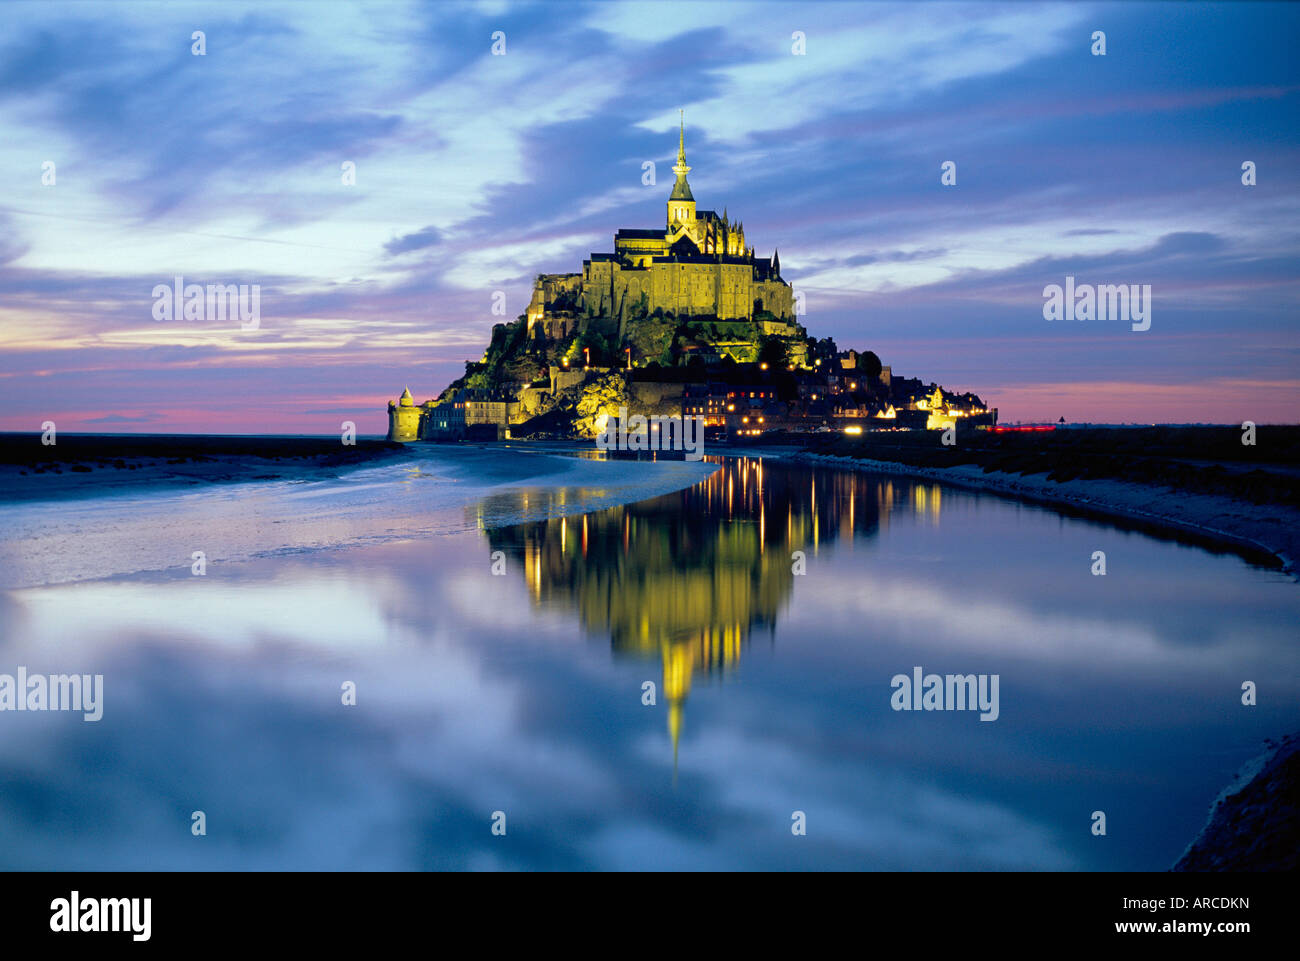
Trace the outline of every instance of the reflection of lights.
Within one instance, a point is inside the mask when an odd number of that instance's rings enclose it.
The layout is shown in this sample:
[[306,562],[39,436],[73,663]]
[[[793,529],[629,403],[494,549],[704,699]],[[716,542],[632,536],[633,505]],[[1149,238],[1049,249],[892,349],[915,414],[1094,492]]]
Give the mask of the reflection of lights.
[[[609,635],[617,652],[663,660],[663,691],[674,743],[680,733],[694,673],[727,673],[742,661],[753,626],[769,624],[790,595],[789,568],[780,560],[796,546],[812,554],[819,550],[821,512],[826,514],[828,545],[837,535],[855,537],[856,509],[850,483],[831,480],[824,504],[817,501],[817,487],[828,482],[825,477],[802,475],[793,484],[785,472],[766,477],[764,458],[744,455],[724,459],[714,455],[708,459],[724,467],[681,493],[687,511],[706,520],[688,529],[688,556],[662,551],[656,535],[662,518],[623,507],[581,514],[581,553],[567,554],[567,518],[561,516],[539,525],[528,525],[517,547],[528,554],[523,571],[529,600],[540,606],[572,600],[586,629]],[[767,556],[766,500],[773,499],[773,555]],[[787,508],[786,529],[781,531],[779,509],[783,502]],[[636,518],[641,536],[632,545],[631,522]],[[793,517],[796,506],[800,515],[797,529]],[[700,549],[716,541],[718,550]],[[755,413],[746,429],[757,426]]]
[[844,434],[860,435],[862,432],[861,426],[853,425],[844,427]]

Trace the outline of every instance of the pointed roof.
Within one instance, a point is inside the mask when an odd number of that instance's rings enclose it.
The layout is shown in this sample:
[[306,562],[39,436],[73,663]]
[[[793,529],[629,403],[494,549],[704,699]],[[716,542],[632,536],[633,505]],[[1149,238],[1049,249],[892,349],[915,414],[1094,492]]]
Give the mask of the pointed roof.
[[694,256],[699,254],[699,249],[689,235],[684,234],[669,247],[670,253],[676,256]]
[[409,407],[414,406],[413,398],[409,390],[409,387],[404,389],[399,401],[400,406]]

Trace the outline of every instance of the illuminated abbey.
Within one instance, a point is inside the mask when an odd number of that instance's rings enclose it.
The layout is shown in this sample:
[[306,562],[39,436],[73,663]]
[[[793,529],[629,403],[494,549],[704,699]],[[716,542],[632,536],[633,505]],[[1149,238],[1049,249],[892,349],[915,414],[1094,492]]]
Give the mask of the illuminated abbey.
[[530,334],[559,340],[583,328],[588,318],[616,318],[622,333],[628,321],[656,314],[685,318],[704,317],[721,321],[752,321],[757,335],[791,335],[794,331],[794,306],[791,288],[780,276],[779,255],[761,259],[746,243],[743,222],[731,222],[725,210],[721,216],[712,210],[698,210],[687,176],[692,168],[685,163],[684,122],[680,130],[674,185],[668,199],[665,228],[621,229],[615,235],[613,253],[593,253],[579,273],[542,275],[537,278],[526,316]]
[[873,352],[840,351],[832,338],[812,338],[798,321],[804,299],[782,278],[779,256],[759,257],[747,240],[743,223],[711,210],[698,210],[688,178],[683,118],[663,227],[617,230],[612,252],[591,254],[578,273],[538,274],[526,309],[512,321],[496,323],[480,362],[466,361],[465,372],[433,399],[418,404],[408,391],[388,403],[389,439],[398,442],[598,437],[612,419],[634,410],[637,416],[703,417],[705,425],[730,437],[751,437],[770,431],[791,432],[912,428],[943,429],[956,424],[996,423],[996,415],[977,396],[948,393],[935,384],[895,377]]

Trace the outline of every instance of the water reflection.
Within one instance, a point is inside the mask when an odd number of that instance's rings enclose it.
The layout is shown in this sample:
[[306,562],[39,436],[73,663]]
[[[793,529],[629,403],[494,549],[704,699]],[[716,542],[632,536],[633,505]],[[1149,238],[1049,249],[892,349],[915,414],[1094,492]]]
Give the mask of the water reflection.
[[[342,497],[366,544],[211,563],[205,577],[190,576],[188,548],[227,535],[243,557],[265,540],[240,541],[233,508],[188,496],[104,516],[49,510],[30,519],[70,544],[92,519],[120,549],[124,526],[172,546],[185,565],[157,573],[0,593],[0,666],[104,673],[107,706],[101,723],[31,712],[0,717],[0,867],[111,869],[160,868],[889,869],[1163,869],[1203,823],[1207,803],[1264,738],[1294,729],[1300,699],[1296,585],[1221,556],[1008,501],[906,480],[739,458],[675,493],[608,509],[600,491],[640,489],[648,465],[495,461],[485,455],[472,472],[373,480],[367,489],[264,491],[262,512],[305,534],[331,530],[330,507]],[[902,714],[890,709],[890,676],[913,667],[1000,674],[1003,710],[996,724],[958,713]],[[474,501],[433,495],[489,469],[513,482]],[[218,829],[200,846],[188,835],[189,811],[202,806]],[[1087,813],[1103,808],[1114,831],[1105,844],[1090,835]],[[487,818],[497,808],[510,811],[510,838],[491,836]],[[1259,706],[1239,706],[1241,679],[1262,680]],[[1092,550],[1108,551],[1111,575],[1088,575]],[[807,812],[809,836],[791,838],[790,811]],[[644,679],[660,685],[655,710],[638,703]],[[357,682],[358,706],[340,705],[342,681]],[[506,553],[505,577],[491,576],[493,552]]]
[[[838,539],[872,538],[894,500],[893,481],[869,481],[865,475],[835,471],[766,471],[761,459],[743,457],[719,461],[720,469],[695,487],[631,505],[487,531],[490,550],[515,559],[535,604],[545,607],[562,605],[575,610],[586,632],[608,638],[616,656],[660,661],[675,769],[686,701],[696,675],[723,679],[737,664],[756,630],[774,639],[778,614],[792,595],[796,573],[806,571],[807,555]],[[938,522],[939,488],[916,485],[917,504]]]

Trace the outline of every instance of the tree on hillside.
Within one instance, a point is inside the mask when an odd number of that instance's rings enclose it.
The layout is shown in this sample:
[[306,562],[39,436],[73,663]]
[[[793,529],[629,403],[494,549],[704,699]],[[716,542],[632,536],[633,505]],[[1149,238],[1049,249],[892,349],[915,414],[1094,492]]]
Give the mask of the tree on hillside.
[[788,350],[784,339],[776,336],[766,336],[761,339],[758,355],[758,363],[767,363],[771,368],[782,369],[788,366]]
[[872,351],[868,350],[860,356],[860,366],[868,379],[873,380],[879,378],[883,368],[879,357]]

